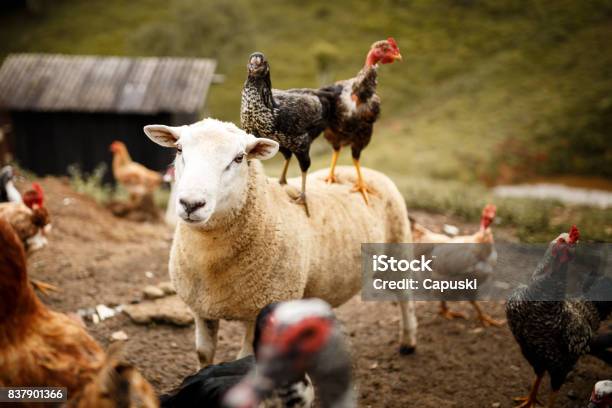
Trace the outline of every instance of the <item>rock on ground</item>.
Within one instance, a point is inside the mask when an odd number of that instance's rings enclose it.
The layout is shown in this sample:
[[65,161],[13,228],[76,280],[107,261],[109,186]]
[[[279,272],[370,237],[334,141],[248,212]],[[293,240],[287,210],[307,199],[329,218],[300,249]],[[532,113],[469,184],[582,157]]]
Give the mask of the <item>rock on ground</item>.
[[148,324],[152,322],[167,323],[182,326],[190,325],[194,320],[192,313],[186,305],[175,295],[151,301],[147,301],[134,305],[125,305],[124,311],[135,323],[142,324]]

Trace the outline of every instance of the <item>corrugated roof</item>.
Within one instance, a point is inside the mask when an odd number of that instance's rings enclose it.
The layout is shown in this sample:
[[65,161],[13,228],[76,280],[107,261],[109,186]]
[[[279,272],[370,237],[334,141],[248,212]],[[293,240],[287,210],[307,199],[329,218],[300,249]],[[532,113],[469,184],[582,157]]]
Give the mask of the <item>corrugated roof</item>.
[[196,113],[203,107],[216,67],[216,61],[209,59],[181,58],[141,58],[61,55],[57,54],[11,54],[5,60],[0,70],[0,109],[14,110],[148,113],[168,112],[173,113]]

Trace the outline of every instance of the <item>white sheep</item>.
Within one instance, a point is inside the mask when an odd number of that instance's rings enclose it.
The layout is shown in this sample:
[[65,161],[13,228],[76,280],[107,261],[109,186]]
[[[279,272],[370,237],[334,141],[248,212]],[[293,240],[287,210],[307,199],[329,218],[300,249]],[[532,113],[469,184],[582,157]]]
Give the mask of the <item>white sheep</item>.
[[[278,150],[278,144],[272,140],[254,137],[232,124],[208,118],[188,126],[174,127],[159,125],[145,126],[144,131],[151,140],[163,146],[176,148],[177,154],[175,162],[177,197],[176,209],[180,220],[176,228],[169,263],[170,275],[178,294],[194,313],[196,325],[196,347],[201,367],[213,362],[220,319],[244,321],[246,331],[239,357],[250,354],[256,315],[261,308],[274,301],[312,297],[321,298],[335,307],[345,303],[359,291],[362,283],[360,245],[367,242],[384,243],[411,242],[411,232],[404,200],[391,180],[379,172],[364,169],[365,179],[376,192],[368,207],[359,195],[351,193],[354,171],[347,167],[338,169],[339,183],[330,185],[324,183],[325,171],[315,172],[308,180],[309,184],[311,217],[307,217],[302,208],[291,200],[287,190],[296,186],[296,179],[284,187],[265,175],[260,161],[273,157]],[[409,353],[415,349],[417,324],[413,301],[401,301],[400,352]]]

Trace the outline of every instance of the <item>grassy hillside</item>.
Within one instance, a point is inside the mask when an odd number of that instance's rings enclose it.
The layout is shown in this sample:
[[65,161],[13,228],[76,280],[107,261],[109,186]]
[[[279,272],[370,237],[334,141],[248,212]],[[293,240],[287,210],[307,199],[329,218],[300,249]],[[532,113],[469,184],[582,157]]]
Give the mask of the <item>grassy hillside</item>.
[[[206,112],[221,119],[238,120],[239,98],[248,54],[256,49],[265,52],[271,62],[274,87],[318,86],[322,81],[351,77],[359,70],[371,42],[394,35],[401,48],[405,61],[380,68],[379,92],[383,100],[383,115],[371,146],[363,154],[363,164],[385,171],[403,185],[418,185],[424,179],[426,187],[447,191],[447,185],[490,183],[566,173],[612,179],[611,125],[612,104],[612,54],[609,50],[609,40],[612,36],[612,0],[404,0],[358,1],[238,0],[231,2],[220,0],[142,0],[134,3],[115,0],[38,0],[44,7],[36,14],[22,11],[0,14],[0,56],[16,51],[122,55],[177,55],[215,57],[220,61],[219,72],[225,74],[225,83],[212,87]],[[327,166],[330,149],[322,139],[313,147],[313,168]],[[410,204],[461,213],[462,202],[448,202],[436,206],[407,198]],[[347,152],[341,162],[350,163]],[[278,172],[278,160],[271,168]],[[472,187],[478,195],[481,187]]]

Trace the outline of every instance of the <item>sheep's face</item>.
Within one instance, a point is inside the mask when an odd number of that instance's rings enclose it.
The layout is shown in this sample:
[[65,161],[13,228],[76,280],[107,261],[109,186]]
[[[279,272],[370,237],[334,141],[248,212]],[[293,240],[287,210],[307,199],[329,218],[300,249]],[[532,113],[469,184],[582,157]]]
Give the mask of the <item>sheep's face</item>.
[[163,146],[176,148],[177,153],[175,161],[176,193],[176,206],[177,216],[184,222],[192,226],[202,228],[214,228],[216,221],[221,220],[241,209],[245,199],[248,180],[248,159],[264,160],[272,157],[278,150],[278,144],[272,140],[255,137],[241,130],[233,124],[210,119],[206,119],[188,126],[174,127],[159,125],[146,125],[144,131],[151,140]]

